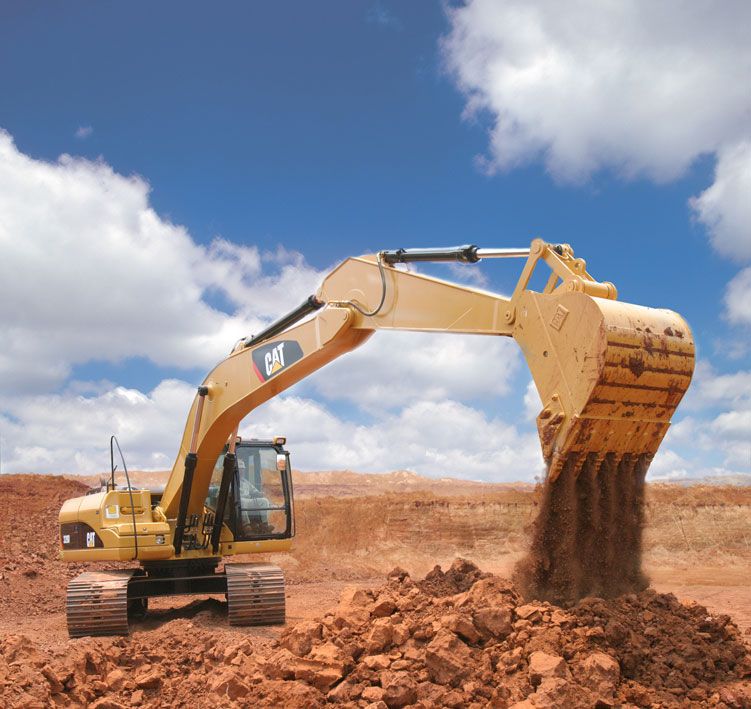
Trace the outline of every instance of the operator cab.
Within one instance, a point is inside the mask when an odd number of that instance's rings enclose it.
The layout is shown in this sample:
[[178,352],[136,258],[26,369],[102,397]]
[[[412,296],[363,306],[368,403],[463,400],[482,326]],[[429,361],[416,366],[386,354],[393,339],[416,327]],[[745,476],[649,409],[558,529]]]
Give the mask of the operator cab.
[[[238,440],[236,447],[236,464],[229,491],[224,518],[225,522],[232,532],[235,542],[271,539],[288,539],[294,535],[293,494],[289,454],[284,448],[285,439],[278,437],[271,440]],[[206,508],[216,514],[225,456],[228,449],[226,445],[215,464],[205,503]]]

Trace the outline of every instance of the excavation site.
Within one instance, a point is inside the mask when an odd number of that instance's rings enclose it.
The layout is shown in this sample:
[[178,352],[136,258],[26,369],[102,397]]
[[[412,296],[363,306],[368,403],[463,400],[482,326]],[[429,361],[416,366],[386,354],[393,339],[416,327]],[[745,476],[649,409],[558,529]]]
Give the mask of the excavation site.
[[[290,553],[266,557],[285,571],[288,613],[285,625],[232,627],[228,623],[226,599],[221,595],[154,598],[145,616],[131,619],[129,636],[68,638],[63,588],[82,569],[59,560],[55,517],[61,503],[96,481],[37,475],[12,475],[0,477],[1,535],[10,542],[0,556],[0,704],[10,707],[307,707],[337,705],[359,707],[751,707],[749,555],[751,492],[749,488],[689,487],[641,484],[631,499],[644,495],[643,520],[636,518],[633,529],[644,527],[641,568],[633,557],[633,574],[605,586],[609,547],[593,548],[558,567],[540,556],[541,534],[567,548],[592,531],[566,527],[579,486],[587,484],[587,499],[593,501],[592,480],[570,479],[564,498],[551,499],[550,491],[534,487],[426,479],[410,473],[375,475],[331,472],[295,474],[298,524],[297,543]],[[593,513],[594,530],[602,530],[602,519]],[[600,504],[610,492],[598,487]],[[115,567],[102,561],[95,569]],[[145,485],[155,474],[142,474]]]

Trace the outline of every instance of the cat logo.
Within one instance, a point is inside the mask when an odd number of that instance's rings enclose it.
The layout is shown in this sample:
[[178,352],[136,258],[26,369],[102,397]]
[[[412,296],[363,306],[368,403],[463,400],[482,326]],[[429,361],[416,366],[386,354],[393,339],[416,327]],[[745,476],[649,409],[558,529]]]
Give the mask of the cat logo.
[[297,341],[287,340],[262,346],[252,352],[253,368],[261,383],[266,381],[303,357],[303,353],[301,347]]

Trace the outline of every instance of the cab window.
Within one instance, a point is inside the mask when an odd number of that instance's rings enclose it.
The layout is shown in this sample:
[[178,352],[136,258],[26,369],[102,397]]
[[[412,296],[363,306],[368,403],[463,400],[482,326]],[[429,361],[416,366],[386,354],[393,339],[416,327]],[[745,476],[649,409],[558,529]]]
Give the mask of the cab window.
[[238,447],[237,452],[237,471],[235,495],[237,517],[236,532],[238,539],[249,539],[288,534],[289,525],[288,510],[288,495],[284,473],[276,468],[277,452],[275,448]]

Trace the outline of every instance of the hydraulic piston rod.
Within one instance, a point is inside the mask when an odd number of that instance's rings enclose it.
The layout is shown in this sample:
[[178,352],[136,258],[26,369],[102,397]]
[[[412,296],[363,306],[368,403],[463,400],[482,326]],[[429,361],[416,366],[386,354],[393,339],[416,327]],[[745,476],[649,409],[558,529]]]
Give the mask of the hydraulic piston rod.
[[389,264],[415,262],[451,262],[455,261],[467,263],[475,263],[484,258],[527,258],[530,252],[530,248],[479,248],[475,245],[465,245],[456,247],[416,249],[399,249],[380,252],[384,262]]

